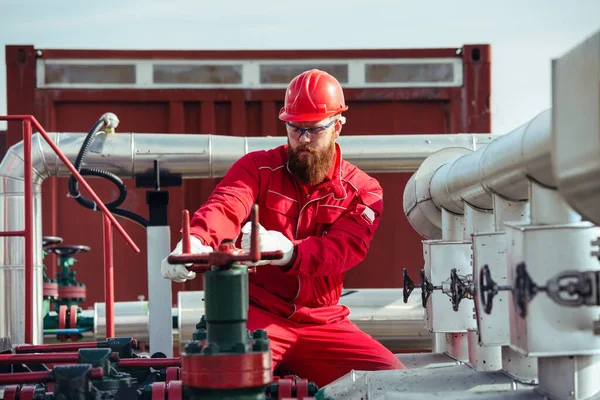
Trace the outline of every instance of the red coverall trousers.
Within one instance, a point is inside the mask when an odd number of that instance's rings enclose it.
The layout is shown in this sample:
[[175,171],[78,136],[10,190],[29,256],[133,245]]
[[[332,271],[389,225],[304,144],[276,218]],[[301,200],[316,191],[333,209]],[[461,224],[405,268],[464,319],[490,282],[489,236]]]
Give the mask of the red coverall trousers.
[[322,387],[353,370],[377,370],[404,369],[403,364],[386,348],[370,336],[359,330],[357,326],[347,318],[335,323],[325,324],[300,324],[273,314],[251,305],[249,309],[247,326],[249,330],[265,329],[268,333],[272,355],[274,369],[279,366],[287,371]]

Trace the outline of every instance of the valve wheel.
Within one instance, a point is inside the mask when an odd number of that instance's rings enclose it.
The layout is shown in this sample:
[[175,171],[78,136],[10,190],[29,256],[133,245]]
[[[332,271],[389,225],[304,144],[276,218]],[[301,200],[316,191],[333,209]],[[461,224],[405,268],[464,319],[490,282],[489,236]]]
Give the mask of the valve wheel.
[[405,304],[408,302],[409,297],[414,289],[415,287],[413,280],[409,277],[408,273],[407,268],[403,268],[403,300]]
[[34,400],[35,392],[35,386],[31,386],[27,385],[29,386],[23,386],[20,391],[20,393],[19,400]]
[[279,379],[277,382],[278,385],[277,396],[278,399],[292,398],[292,381],[293,380],[285,378],[287,379]]
[[[66,327],[67,321],[66,323],[67,315],[67,306],[62,304],[59,308],[58,317],[58,329],[66,329]],[[63,334],[59,334],[58,336],[58,340],[64,343],[67,339],[67,335]]]
[[46,251],[54,253],[58,255],[69,256],[76,254],[80,252],[90,252],[90,246],[80,245],[53,245],[45,248]]
[[482,267],[480,274],[480,283],[479,287],[480,295],[481,302],[485,313],[491,314],[493,302],[493,298],[497,295],[498,291],[498,286],[495,281],[491,278],[491,273],[488,265],[487,264]]
[[63,239],[59,237],[53,236],[44,236],[42,239],[42,246],[45,250],[45,247],[62,243]]
[[[78,312],[78,306],[76,305],[72,305],[70,306],[69,319],[69,328],[74,330],[77,326]],[[79,340],[79,338],[77,334],[70,334],[71,340],[75,342]]]
[[19,386],[17,385],[9,385],[4,388],[4,395],[3,399],[6,400],[15,400],[17,397],[17,393],[19,393]]
[[248,261],[255,262],[261,260],[275,260],[283,258],[283,252],[279,250],[267,252],[261,252],[259,242],[259,228],[258,205],[254,204],[251,211],[251,220],[252,226],[250,243],[250,251],[246,252],[235,247],[232,241],[222,243],[216,251],[205,253],[190,253],[190,246],[189,239],[190,235],[189,218],[189,210],[183,210],[183,219],[182,224],[183,228],[182,249],[182,254],[168,256],[167,260],[171,264],[193,264],[187,269],[196,272],[204,272],[210,270],[214,265],[223,268],[230,268],[233,263]]
[[166,383],[164,382],[155,382],[151,384],[151,394],[152,392],[151,399],[154,400],[165,400],[166,388]]
[[296,398],[300,400],[303,400],[308,398],[309,396],[308,381],[307,379],[297,379],[296,382]]
[[522,318],[526,318],[528,309],[528,304],[538,292],[539,288],[533,281],[526,269],[526,264],[523,261],[516,266],[516,275],[514,285],[514,301],[517,312]]
[[172,381],[176,381],[179,380],[179,376],[180,370],[179,372],[179,367],[168,367],[166,370],[166,380],[164,380],[168,383]]
[[426,278],[424,269],[421,269],[420,273],[421,279],[421,289],[422,307],[425,308],[427,307],[427,303],[429,298],[433,291],[433,286],[430,281]]
[[183,385],[181,380],[176,380],[169,382],[167,385],[167,392],[168,400],[182,400],[183,394]]
[[456,268],[452,268],[450,277],[451,279],[450,287],[451,293],[451,300],[454,311],[458,311],[461,300],[467,296],[467,287],[460,278],[457,273]]

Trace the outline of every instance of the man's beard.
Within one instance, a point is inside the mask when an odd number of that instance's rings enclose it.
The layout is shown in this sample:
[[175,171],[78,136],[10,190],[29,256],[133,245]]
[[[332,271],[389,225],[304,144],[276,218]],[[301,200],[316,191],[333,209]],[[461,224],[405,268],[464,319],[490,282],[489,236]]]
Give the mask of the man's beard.
[[[335,138],[332,136],[329,146],[320,152],[316,151],[307,144],[299,144],[294,150],[290,145],[288,137],[288,165],[289,169],[301,182],[312,185],[318,184],[322,182],[326,176],[334,159],[335,151]],[[311,154],[298,154],[303,150],[308,150]]]

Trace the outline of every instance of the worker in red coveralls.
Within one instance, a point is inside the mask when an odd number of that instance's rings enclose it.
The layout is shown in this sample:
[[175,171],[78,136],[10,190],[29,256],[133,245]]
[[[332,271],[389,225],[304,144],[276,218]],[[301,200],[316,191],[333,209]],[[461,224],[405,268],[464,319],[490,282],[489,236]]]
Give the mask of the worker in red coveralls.
[[[195,213],[190,223],[191,253],[211,252],[223,241],[241,236],[242,249],[249,250],[250,216],[252,204],[259,204],[261,251],[281,250],[285,256],[279,261],[257,261],[256,273],[249,276],[249,295],[248,330],[266,329],[270,341],[274,366],[323,386],[353,370],[373,370],[404,369],[403,365],[391,352],[348,320],[349,309],[339,303],[345,273],[364,259],[379,223],[383,207],[382,190],[378,181],[344,160],[336,140],[340,135],[344,121],[341,113],[347,110],[341,86],[334,77],[320,70],[309,70],[295,77],[288,86],[279,119],[284,121],[288,136],[287,144],[270,150],[250,152],[234,163],[206,202]],[[181,265],[171,265],[164,259],[160,272],[166,278],[180,283],[196,275]],[[181,254],[181,241],[171,254]]]

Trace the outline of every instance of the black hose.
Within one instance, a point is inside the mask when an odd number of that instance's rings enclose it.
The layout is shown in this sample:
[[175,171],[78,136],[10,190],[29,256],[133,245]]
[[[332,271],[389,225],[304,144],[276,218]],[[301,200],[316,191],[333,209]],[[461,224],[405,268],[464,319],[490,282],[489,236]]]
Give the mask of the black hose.
[[[81,165],[97,133],[104,127],[105,123],[104,119],[99,119],[94,125],[86,137],[76,158],[74,166],[81,176],[95,176],[107,179],[115,184],[119,191],[118,199],[104,204],[113,214],[118,215],[131,220],[146,228],[149,223],[145,218],[133,212],[123,209],[117,208],[126,200],[127,194],[127,190],[123,181],[117,176],[110,172],[95,168],[81,168]],[[96,211],[100,210],[95,201],[83,197],[80,192],[78,183],[75,177],[71,174],[68,184],[69,193],[78,203],[84,207]]]

